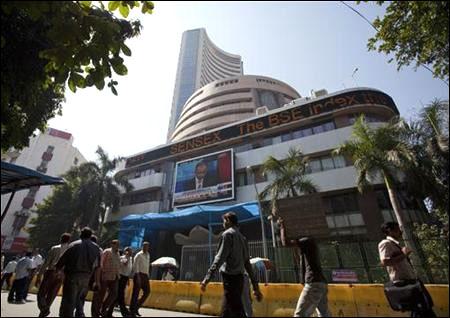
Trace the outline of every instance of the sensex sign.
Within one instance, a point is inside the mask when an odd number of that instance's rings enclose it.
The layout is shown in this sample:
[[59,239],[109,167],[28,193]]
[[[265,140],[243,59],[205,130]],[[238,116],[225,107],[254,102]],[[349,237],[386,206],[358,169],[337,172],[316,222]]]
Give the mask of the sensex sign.
[[278,111],[243,122],[228,126],[220,130],[210,132],[199,136],[186,139],[176,143],[128,158],[126,164],[126,168],[132,167],[144,163],[170,156],[179,154],[220,143],[229,139],[246,136],[259,131],[301,120],[316,115],[334,112],[334,111],[358,105],[369,104],[383,105],[391,109],[394,113],[399,114],[394,102],[391,97],[384,93],[376,90],[361,90],[349,91],[320,99],[314,100],[310,102],[296,107],[288,108],[283,108]]

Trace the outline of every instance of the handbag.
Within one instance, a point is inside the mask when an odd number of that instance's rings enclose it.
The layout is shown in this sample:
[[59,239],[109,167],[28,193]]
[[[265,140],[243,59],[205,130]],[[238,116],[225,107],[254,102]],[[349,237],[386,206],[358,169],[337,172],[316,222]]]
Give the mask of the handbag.
[[391,307],[395,311],[403,311],[424,310],[432,307],[432,303],[431,298],[428,293],[420,280],[408,280],[406,281],[401,281],[389,282],[384,284],[384,291],[387,299]]
[[[395,311],[410,311],[431,309],[433,306],[433,300],[420,279],[413,279],[411,280],[407,280],[391,281],[384,284],[384,293],[391,307]],[[393,243],[401,250],[400,246],[393,242]],[[407,261],[412,265],[408,257]]]

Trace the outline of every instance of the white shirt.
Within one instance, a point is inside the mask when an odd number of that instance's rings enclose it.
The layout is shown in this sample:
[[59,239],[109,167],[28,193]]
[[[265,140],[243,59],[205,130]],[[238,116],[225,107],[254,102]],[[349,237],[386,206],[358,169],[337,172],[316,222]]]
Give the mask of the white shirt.
[[13,260],[9,262],[6,266],[3,272],[6,273],[14,273],[16,269],[17,263],[17,262]]
[[33,256],[32,261],[32,269],[38,268],[40,266],[44,263],[43,257],[39,254],[35,256]]
[[122,255],[124,256],[121,256],[121,264],[120,275],[130,277],[133,269],[133,260],[131,256],[129,257],[125,256],[127,255]]
[[149,253],[144,253],[142,250],[135,255],[133,262],[133,271],[135,274],[138,273],[149,274],[150,262],[150,257]]
[[15,278],[16,280],[24,278],[28,276],[29,274],[29,270],[32,269],[32,261],[30,258],[26,257],[22,257],[18,262],[16,268],[16,274]]
[[195,178],[196,182],[196,189],[202,189],[203,187],[203,179],[199,179]]

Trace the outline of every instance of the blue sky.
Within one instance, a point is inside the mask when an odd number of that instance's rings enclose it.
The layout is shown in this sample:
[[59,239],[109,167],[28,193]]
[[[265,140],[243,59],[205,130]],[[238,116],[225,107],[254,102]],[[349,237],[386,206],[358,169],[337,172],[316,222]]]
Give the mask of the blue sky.
[[[67,100],[63,107],[63,115],[49,121],[51,127],[67,131],[74,135],[74,143],[88,160],[95,160],[95,148],[100,145],[112,156],[129,156],[164,143],[167,130],[182,32],[189,29],[204,27],[212,41],[227,52],[241,55],[244,63],[244,73],[269,76],[285,82],[293,87],[303,96],[309,96],[311,89],[327,89],[329,93],[348,88],[358,86],[370,87],[382,90],[393,98],[402,116],[409,118],[422,106],[435,98],[448,99],[448,87],[441,81],[432,77],[430,72],[422,68],[415,70],[410,66],[397,71],[395,62],[387,64],[389,57],[384,54],[367,50],[367,40],[375,34],[375,30],[357,14],[339,2],[155,2],[154,14],[145,16],[134,15],[142,21],[144,28],[140,36],[128,42],[134,55],[124,60],[130,72],[124,77],[117,77],[119,96],[114,96],[109,90],[99,91],[93,88],[78,91],[73,95],[68,89]],[[371,3],[346,2],[358,10],[372,21],[378,15],[384,15],[384,8]],[[357,66],[358,70],[352,79],[352,73]]]

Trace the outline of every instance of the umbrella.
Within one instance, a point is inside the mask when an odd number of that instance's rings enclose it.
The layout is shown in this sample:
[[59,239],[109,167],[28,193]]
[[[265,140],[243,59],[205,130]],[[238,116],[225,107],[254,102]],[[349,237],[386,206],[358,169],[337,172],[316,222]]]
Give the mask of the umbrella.
[[175,258],[169,257],[162,257],[152,262],[153,267],[154,266],[160,266],[164,267],[165,266],[169,266],[178,267],[178,264]]
[[251,259],[250,258],[250,263],[253,265],[259,266],[263,265],[266,269],[270,269],[273,268],[273,264],[272,263],[269,259],[265,258],[256,257]]

